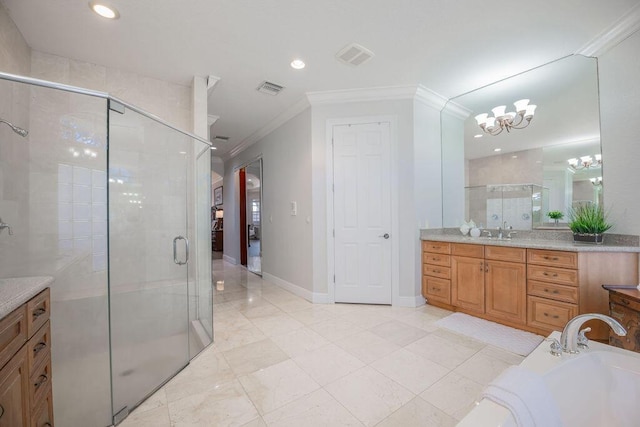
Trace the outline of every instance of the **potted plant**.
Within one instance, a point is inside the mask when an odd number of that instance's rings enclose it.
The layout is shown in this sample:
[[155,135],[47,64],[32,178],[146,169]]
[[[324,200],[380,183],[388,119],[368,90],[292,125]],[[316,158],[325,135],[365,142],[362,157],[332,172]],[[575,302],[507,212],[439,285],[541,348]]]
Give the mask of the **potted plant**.
[[603,233],[610,229],[613,225],[607,222],[607,215],[601,205],[589,204],[580,205],[569,210],[569,227],[573,233],[575,242],[584,242],[600,244],[603,243]]
[[553,219],[556,226],[558,225],[559,221],[559,220],[563,219],[564,215],[564,213],[560,211],[555,210],[547,213],[547,216],[551,219]]

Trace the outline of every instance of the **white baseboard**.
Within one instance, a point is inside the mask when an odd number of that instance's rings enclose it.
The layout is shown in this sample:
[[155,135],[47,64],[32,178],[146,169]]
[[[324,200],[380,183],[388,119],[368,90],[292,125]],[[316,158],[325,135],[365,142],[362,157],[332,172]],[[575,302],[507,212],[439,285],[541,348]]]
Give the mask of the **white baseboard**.
[[328,294],[315,293],[306,289],[275,276],[265,272],[263,272],[263,279],[272,283],[296,295],[301,297],[310,302],[315,303],[328,303]]
[[237,265],[237,263],[236,259],[227,255],[223,255],[223,260],[224,260],[234,265]]
[[393,302],[393,306],[398,307],[412,307],[412,308],[421,306],[425,304],[425,299],[421,296],[414,296],[412,297],[396,297]]

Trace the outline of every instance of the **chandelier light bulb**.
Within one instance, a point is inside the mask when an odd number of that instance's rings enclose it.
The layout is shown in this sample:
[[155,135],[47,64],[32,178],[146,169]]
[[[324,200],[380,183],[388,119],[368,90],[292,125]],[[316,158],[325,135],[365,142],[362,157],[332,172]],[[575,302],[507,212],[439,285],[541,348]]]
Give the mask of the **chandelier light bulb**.
[[579,162],[577,158],[570,158],[572,159],[568,159],[568,163],[573,166],[576,166]]
[[595,154],[595,158],[598,163],[601,163],[602,159],[602,158],[601,154]]
[[537,105],[528,105],[526,108],[524,115],[525,118],[533,117],[534,116]]
[[475,120],[476,120],[478,125],[481,126],[484,124],[486,124],[488,115],[487,113],[483,113],[476,116],[475,115]]
[[500,106],[498,106],[492,109],[492,111],[495,117],[495,119],[500,119],[505,116],[506,105],[502,105]]
[[488,131],[492,131],[495,127],[496,122],[496,118],[494,117],[488,117],[486,123],[486,128]]
[[528,99],[522,99],[515,102],[514,103],[515,108],[516,106],[516,110],[518,113],[526,111],[526,109],[530,100]]

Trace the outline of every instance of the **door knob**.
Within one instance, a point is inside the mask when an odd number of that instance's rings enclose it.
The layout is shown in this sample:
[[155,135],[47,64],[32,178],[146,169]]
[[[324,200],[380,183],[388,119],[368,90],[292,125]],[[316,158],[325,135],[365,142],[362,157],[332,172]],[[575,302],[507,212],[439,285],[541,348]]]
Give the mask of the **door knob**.
[[390,235],[387,233],[386,232],[385,234],[378,236],[383,238],[385,239],[389,239]]

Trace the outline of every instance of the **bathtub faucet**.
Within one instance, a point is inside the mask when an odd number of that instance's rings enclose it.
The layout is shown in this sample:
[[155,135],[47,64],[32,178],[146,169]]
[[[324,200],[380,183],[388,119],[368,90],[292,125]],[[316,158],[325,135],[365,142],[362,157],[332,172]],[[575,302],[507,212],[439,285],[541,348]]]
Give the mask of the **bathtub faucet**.
[[579,344],[586,345],[586,340],[584,337],[584,333],[580,329],[583,324],[590,320],[600,320],[604,322],[619,336],[625,336],[627,333],[626,329],[616,320],[606,315],[595,313],[589,313],[576,316],[567,322],[561,336],[560,343],[562,351],[575,354],[579,352],[578,348]]

